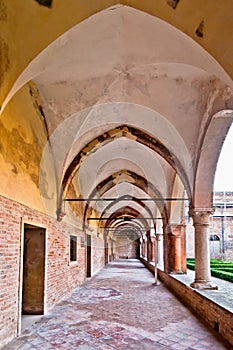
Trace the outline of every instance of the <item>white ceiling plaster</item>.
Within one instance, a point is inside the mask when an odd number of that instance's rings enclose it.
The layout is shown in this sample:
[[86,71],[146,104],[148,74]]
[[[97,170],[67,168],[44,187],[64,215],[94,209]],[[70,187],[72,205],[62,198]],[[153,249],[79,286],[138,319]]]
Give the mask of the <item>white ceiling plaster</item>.
[[[202,145],[202,139],[210,120],[208,119],[213,113],[214,99],[218,97],[225,103],[225,97],[221,93],[224,83],[233,88],[232,81],[216,60],[188,36],[162,20],[126,6],[119,6],[113,12],[107,9],[96,14],[71,29],[51,44],[32,61],[18,79],[3,104],[2,111],[11,98],[26,82],[33,79],[37,85],[42,98],[47,124],[52,135],[50,140],[55,159],[56,174],[59,188],[63,174],[77,153],[96,136],[118,125],[128,124],[140,129],[160,140],[179,160],[188,180],[188,185],[193,188],[196,163],[200,155],[199,151]],[[212,172],[215,164],[204,166],[207,171]],[[218,144],[222,143],[221,135]]]
[[173,127],[171,123],[158,113],[148,108],[138,105],[126,103],[113,103],[94,106],[90,109],[82,112],[64,121],[51,136],[48,146],[48,152],[51,144],[52,148],[57,172],[58,184],[61,180],[62,172],[63,174],[75,155],[89,142],[95,137],[115,127],[126,123],[127,124],[143,131],[159,140],[174,154],[181,164],[187,175],[191,187],[193,179],[193,168],[190,154],[182,138],[177,130]]
[[134,209],[139,212],[141,216],[148,217],[149,214],[145,208],[142,208],[142,206],[136,202],[131,201],[130,203],[124,202],[118,202],[113,205],[110,209],[111,210],[108,210],[104,216],[105,217],[109,217],[110,215],[123,208],[126,206],[130,207]]
[[106,9],[90,17],[72,28],[57,39],[39,54],[28,66],[16,81],[14,85],[3,104],[2,110],[13,95],[28,81],[37,78],[37,82],[58,82],[75,81],[78,79],[87,79],[90,77],[99,77],[115,70],[117,72],[124,72],[125,68],[140,64],[163,62],[174,62],[183,63],[195,66],[217,76],[228,84],[232,85],[232,81],[219,64],[207,52],[188,36],[164,21],[141,11],[126,6],[122,6],[112,11]]
[[[154,152],[143,145],[131,140],[122,138],[113,141],[102,147],[88,157],[86,159],[82,164],[78,173],[79,184],[80,192],[83,198],[87,198],[93,190],[101,181],[105,179],[111,174],[121,170],[126,169],[134,171],[136,167],[139,169],[144,178],[150,182],[165,196],[167,195],[167,190],[166,176],[160,164],[158,155]],[[118,162],[109,166],[114,159]],[[126,165],[128,160],[129,162],[127,167]],[[132,168],[132,162],[134,166]],[[105,167],[107,163],[108,167]],[[104,166],[105,171],[103,169]]]
[[[129,195],[136,198],[150,198],[150,196],[144,191],[132,184],[125,182],[123,182],[113,187],[109,190],[105,192],[102,198],[114,198],[114,199],[127,195]],[[110,202],[106,201],[100,201],[102,202],[97,202],[95,207],[100,212],[104,211],[107,206],[108,206]],[[152,201],[146,201],[145,203],[147,207],[151,210],[154,216],[155,214],[157,209],[156,202]],[[120,202],[123,206],[127,205],[131,205],[133,201],[131,200],[125,200]],[[107,211],[111,213],[112,213],[112,209],[111,208]],[[146,217],[150,216],[149,215],[147,211]]]

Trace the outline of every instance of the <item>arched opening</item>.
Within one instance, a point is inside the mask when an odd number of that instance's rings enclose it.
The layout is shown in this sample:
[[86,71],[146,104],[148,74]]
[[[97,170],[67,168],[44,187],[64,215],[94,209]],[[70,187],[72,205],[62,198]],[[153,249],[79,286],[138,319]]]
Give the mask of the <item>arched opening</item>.
[[[139,257],[149,269],[156,271],[157,264],[161,280],[198,310],[208,309],[210,300],[191,289],[217,289],[210,272],[210,251],[226,260],[228,252],[226,223],[232,219],[232,199],[225,190],[226,204],[219,199],[213,215],[213,187],[215,170],[222,145],[233,118],[233,72],[231,39],[232,15],[230,2],[199,1],[198,6],[192,1],[144,1],[136,0],[117,3],[113,0],[86,1],[68,0],[51,1],[13,0],[14,6],[8,0],[0,0],[0,52],[0,108],[0,204],[2,211],[0,238],[2,242],[0,256],[4,262],[1,266],[1,291],[0,312],[4,320],[12,320],[0,331],[0,340],[11,339],[16,333],[16,325],[20,324],[19,265],[24,266],[20,254],[28,243],[22,239],[22,222],[33,227],[43,227],[42,238],[44,284],[40,294],[40,312],[49,310],[63,298],[117,257]],[[229,325],[222,321],[227,318],[224,308],[215,306],[210,312],[201,314],[226,336],[232,335]],[[193,257],[195,261],[195,274],[186,286],[180,279],[190,277],[186,273],[186,243],[193,242]],[[193,226],[191,236],[185,235],[190,222]],[[149,320],[152,331],[158,324],[151,321],[154,315]],[[145,321],[139,317],[139,327]],[[221,220],[217,228],[215,219]]]
[[210,251],[212,258],[219,258],[228,261],[233,261],[233,219],[233,183],[232,154],[233,126],[232,124],[227,133],[220,153],[216,170],[215,177],[213,198],[213,202],[215,209],[211,222],[210,239],[216,237],[209,243],[213,245]]

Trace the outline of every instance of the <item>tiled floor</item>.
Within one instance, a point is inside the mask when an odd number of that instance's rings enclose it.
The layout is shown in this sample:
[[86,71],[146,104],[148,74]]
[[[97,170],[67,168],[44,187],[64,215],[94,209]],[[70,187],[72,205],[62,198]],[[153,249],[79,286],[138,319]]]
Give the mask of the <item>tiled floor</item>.
[[11,350],[15,349],[26,350],[36,349],[41,350],[63,349],[72,350],[76,349],[97,350],[111,350],[115,349],[124,350],[128,349],[141,350],[171,349],[180,350],[204,350],[209,349],[214,350],[231,349],[232,347],[219,338],[214,332],[207,328],[184,306],[161,284],[153,287],[153,276],[138,260],[121,260],[113,262],[87,282],[85,286],[76,289],[70,297],[64,300],[38,322],[25,331],[21,336],[3,348],[5,350]]

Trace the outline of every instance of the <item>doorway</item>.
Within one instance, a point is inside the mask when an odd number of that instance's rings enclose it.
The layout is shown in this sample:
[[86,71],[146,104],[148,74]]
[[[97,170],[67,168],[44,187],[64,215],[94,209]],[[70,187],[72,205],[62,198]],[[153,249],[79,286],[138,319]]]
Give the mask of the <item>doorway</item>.
[[21,315],[44,315],[44,305],[45,271],[45,230],[46,229],[27,224],[24,224],[23,234],[23,256],[22,279],[22,300]]
[[107,265],[109,261],[108,245],[108,241],[106,236],[105,239],[105,265]]
[[87,259],[86,274],[87,277],[91,277],[91,235],[87,234]]

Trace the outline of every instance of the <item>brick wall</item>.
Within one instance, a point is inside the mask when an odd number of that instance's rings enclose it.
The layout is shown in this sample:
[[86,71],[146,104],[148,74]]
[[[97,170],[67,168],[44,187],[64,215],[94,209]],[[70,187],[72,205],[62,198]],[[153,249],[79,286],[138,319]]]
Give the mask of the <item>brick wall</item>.
[[[211,258],[216,258],[223,259],[229,261],[233,261],[233,210],[232,208],[228,209],[227,208],[226,217],[220,218],[222,217],[210,217],[210,222],[209,231],[210,237],[215,235],[219,237],[219,241],[209,241],[210,247],[210,252]],[[192,220],[186,225],[186,239],[187,257],[191,258],[195,257],[194,248],[194,239],[195,235]],[[223,215],[217,207],[214,215]],[[227,217],[227,215],[232,216],[232,217]],[[223,245],[224,247],[224,253],[223,250]]]
[[[210,224],[210,234],[218,236],[220,240],[219,243],[219,248],[214,257],[216,258],[220,258],[224,257],[224,259],[229,261],[233,261],[233,217],[226,217],[228,216],[220,218],[213,217]],[[228,210],[226,214],[227,215],[231,215],[233,216],[232,210]],[[217,216],[218,212],[216,212]],[[213,241],[212,244],[213,246]]]
[[[20,259],[22,220],[36,226],[40,226],[46,228],[46,253],[47,257],[46,262],[45,310],[49,310],[59,301],[76,287],[84,282],[86,274],[85,257],[86,249],[81,247],[81,237],[85,234],[76,227],[63,222],[59,222],[53,218],[4,197],[0,196],[0,301],[0,346],[4,345],[14,337],[17,333],[17,329],[19,309],[19,293]],[[69,262],[69,234],[77,234],[78,248],[78,261],[74,264]],[[104,251],[99,241],[99,249],[95,251],[93,262],[95,266],[94,269],[95,272],[103,266]]]
[[207,298],[196,290],[194,290],[190,287],[170,276],[159,270],[158,275],[160,279],[178,298],[192,309],[196,313],[208,324],[214,329],[218,331],[229,343],[233,345],[232,313],[230,311],[217,304],[212,300]]
[[127,238],[122,238],[117,240],[116,247],[116,253],[118,258],[138,258],[138,249],[139,243],[136,241],[132,241],[128,239]]

